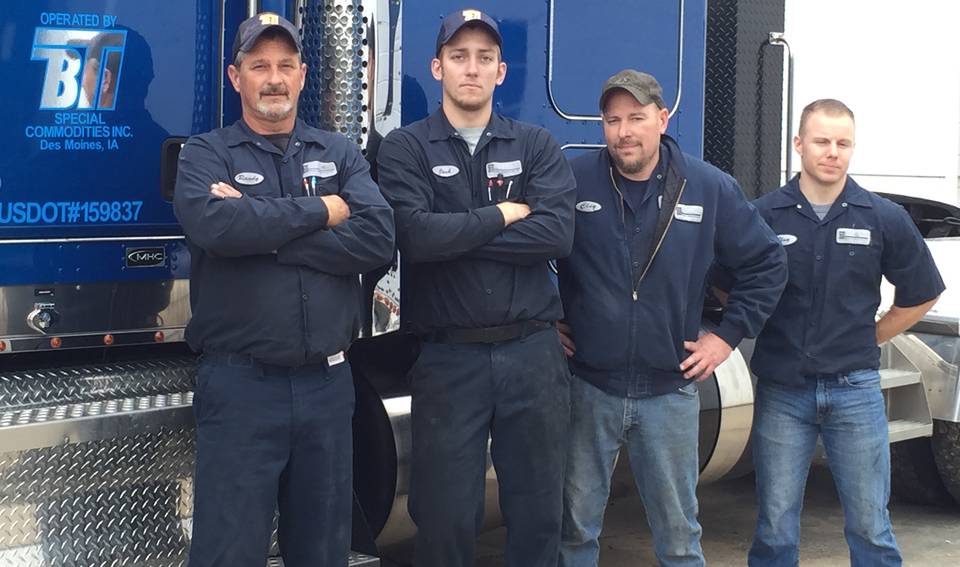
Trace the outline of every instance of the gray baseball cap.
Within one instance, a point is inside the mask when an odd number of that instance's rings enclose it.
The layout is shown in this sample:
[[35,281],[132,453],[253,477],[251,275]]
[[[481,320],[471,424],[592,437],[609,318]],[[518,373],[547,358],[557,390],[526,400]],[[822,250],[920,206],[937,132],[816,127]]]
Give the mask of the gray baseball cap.
[[235,61],[239,52],[247,52],[252,49],[260,37],[266,30],[276,27],[286,31],[298,52],[303,52],[298,29],[289,21],[273,12],[264,12],[249,18],[240,24],[233,45],[233,61]]
[[599,109],[603,112],[606,100],[610,93],[616,89],[623,89],[632,95],[640,104],[645,105],[653,103],[659,108],[665,108],[661,86],[652,75],[631,69],[625,69],[612,76],[604,83],[599,101]]

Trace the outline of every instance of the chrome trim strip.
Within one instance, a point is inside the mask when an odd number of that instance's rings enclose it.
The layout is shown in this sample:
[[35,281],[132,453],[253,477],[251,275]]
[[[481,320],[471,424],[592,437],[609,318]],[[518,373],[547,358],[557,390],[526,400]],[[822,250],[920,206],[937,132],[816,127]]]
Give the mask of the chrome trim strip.
[[140,333],[153,335],[158,332],[163,332],[167,338],[164,342],[171,342],[171,337],[178,337],[181,341],[185,330],[185,326],[177,326],[175,327],[163,327],[118,331],[88,332],[64,333],[48,332],[44,334],[0,336],[0,339],[9,341],[42,339],[46,337],[72,338],[89,336],[98,337],[108,334],[116,336],[122,336]]
[[[553,90],[554,50],[555,12],[555,0],[549,0],[548,32],[547,88],[548,100],[553,108],[562,118],[573,121],[601,121],[600,115],[587,115],[567,114],[560,107],[556,100]],[[670,118],[677,111],[681,100],[683,79],[683,51],[684,29],[685,0],[680,0],[679,11],[678,55],[677,72],[677,95],[669,113]]]
[[0,245],[27,244],[69,243],[96,242],[151,241],[176,241],[185,240],[185,236],[180,235],[178,236],[141,236],[137,237],[133,236],[125,237],[76,237],[41,239],[14,239],[0,240]]
[[177,428],[193,425],[192,403],[193,392],[184,392],[165,395],[159,395],[27,409],[16,411],[6,411],[0,414],[0,453],[20,451],[123,437],[152,432],[163,426]]
[[216,96],[217,102],[217,112],[216,123],[218,127],[223,127],[223,102],[224,78],[225,70],[224,66],[225,52],[225,8],[226,0],[220,2],[220,12],[218,36],[219,36],[219,56],[216,66],[217,71],[216,76],[217,92]]
[[596,149],[605,148],[606,144],[575,143],[569,143],[561,146],[561,151],[568,149]]
[[740,460],[748,444],[752,427],[754,399],[754,391],[750,373],[746,362],[740,350],[736,348],[725,362],[716,369],[714,375],[717,382],[720,399],[720,426],[716,442],[709,460],[700,474],[700,482],[704,483],[718,480],[731,471]]

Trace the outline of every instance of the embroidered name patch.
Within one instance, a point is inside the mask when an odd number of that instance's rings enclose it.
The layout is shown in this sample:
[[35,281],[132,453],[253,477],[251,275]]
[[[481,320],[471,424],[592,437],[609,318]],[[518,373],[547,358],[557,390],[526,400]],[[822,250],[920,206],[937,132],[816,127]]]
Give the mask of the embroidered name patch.
[[599,203],[591,201],[582,201],[577,203],[575,207],[577,211],[588,213],[592,213],[598,211],[602,209],[602,207]]
[[871,231],[868,229],[838,228],[836,232],[836,244],[843,244],[860,245],[869,246],[871,243]]
[[521,161],[517,160],[506,162],[490,162],[486,164],[486,172],[488,178],[495,178],[501,175],[505,177],[515,176],[521,174],[523,170]]
[[699,205],[693,205],[677,204],[674,213],[674,217],[678,220],[695,223],[701,223],[703,215],[703,206]]
[[459,168],[453,165],[439,165],[432,168],[433,173],[438,176],[446,178],[456,175],[460,172]]
[[777,235],[780,242],[783,246],[788,246],[798,241],[798,237],[791,234],[780,234]]
[[264,180],[264,176],[258,173],[250,172],[242,172],[237,174],[236,174],[234,178],[237,183],[244,185],[255,185],[260,183]]
[[313,176],[321,178],[328,178],[337,175],[337,168],[335,163],[331,162],[310,161],[303,164],[303,177],[309,177]]

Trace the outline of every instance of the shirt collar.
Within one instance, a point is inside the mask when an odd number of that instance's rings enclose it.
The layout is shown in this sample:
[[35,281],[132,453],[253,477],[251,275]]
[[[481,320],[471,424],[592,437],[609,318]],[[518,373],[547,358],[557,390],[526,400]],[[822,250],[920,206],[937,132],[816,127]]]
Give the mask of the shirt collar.
[[[799,204],[806,204],[807,200],[800,191],[799,182],[800,174],[796,174],[782,189],[771,196],[771,208],[778,208],[791,207]],[[869,208],[873,207],[869,192],[862,188],[848,174],[843,190],[836,200],[853,205]]]
[[[265,137],[253,131],[243,120],[239,119],[232,125],[226,128],[226,142],[229,147],[234,147],[246,143],[260,143],[262,147],[273,148],[277,148],[268,142]],[[308,127],[299,117],[296,121],[290,138],[291,142],[299,140],[318,144],[322,147],[326,146],[324,138],[329,134],[321,130]]]
[[[428,134],[428,138],[430,142],[444,140],[454,137],[456,133],[456,129],[450,124],[441,106],[434,113],[427,118]],[[491,116],[490,120],[483,134],[498,138],[509,139],[515,139],[516,135],[513,123],[494,112]]]

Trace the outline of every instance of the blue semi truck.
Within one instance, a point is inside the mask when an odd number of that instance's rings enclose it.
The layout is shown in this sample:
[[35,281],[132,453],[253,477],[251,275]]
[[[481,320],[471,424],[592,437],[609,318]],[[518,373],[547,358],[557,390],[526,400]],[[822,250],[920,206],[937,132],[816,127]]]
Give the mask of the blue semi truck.
[[[380,140],[392,129],[428,115],[439,103],[439,87],[428,71],[441,16],[464,6],[445,0],[158,1],[50,0],[7,3],[0,19],[0,69],[5,80],[0,163],[0,566],[183,565],[189,545],[192,513],[193,436],[191,406],[195,358],[182,340],[189,317],[189,255],[171,207],[178,151],[187,137],[239,119],[239,99],[225,79],[225,58],[240,20],[265,9],[283,14],[301,29],[308,77],[299,112],[307,122],[348,136],[373,160]],[[782,151],[783,44],[769,35],[783,29],[784,3],[759,0],[596,1],[587,8],[575,0],[480,0],[473,4],[499,19],[508,74],[494,98],[496,112],[548,127],[569,155],[603,144],[595,100],[604,78],[630,66],[654,73],[663,85],[671,116],[669,132],[687,152],[702,156],[735,175],[751,196],[779,185]],[[404,376],[417,352],[398,331],[400,305],[398,265],[363,276],[365,322],[350,353],[357,391],[352,565],[373,565],[400,556],[414,529],[407,514],[410,397]],[[700,432],[702,479],[713,480],[747,471],[753,393],[751,376],[739,351],[703,386]],[[487,524],[497,524],[496,479],[488,470]]]

